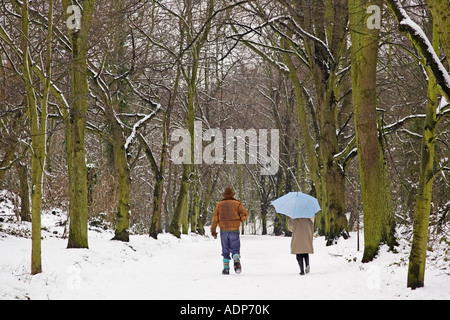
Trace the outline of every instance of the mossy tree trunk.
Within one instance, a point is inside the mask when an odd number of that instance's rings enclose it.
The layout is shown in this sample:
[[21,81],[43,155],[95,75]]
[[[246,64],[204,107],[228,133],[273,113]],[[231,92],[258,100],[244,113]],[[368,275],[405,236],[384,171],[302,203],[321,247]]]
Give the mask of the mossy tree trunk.
[[428,74],[428,100],[426,110],[426,115],[422,137],[421,152],[421,161],[418,192],[415,205],[413,229],[413,241],[411,249],[408,273],[407,286],[413,289],[424,286],[424,278],[428,237],[428,230],[432,196],[432,188],[435,175],[433,171],[435,154],[435,131],[438,120],[437,113],[437,98],[439,93],[450,102],[450,86],[448,82],[448,72],[438,57],[440,41],[447,57],[450,53],[450,25],[448,5],[448,0],[427,0],[433,19],[433,41],[425,40],[423,30],[412,22],[399,0],[385,0],[389,8],[399,23],[399,30],[405,33],[422,58],[421,62]]
[[[115,236],[111,239],[127,242],[129,241],[130,213],[130,203],[131,181],[131,174],[127,159],[127,151],[125,147],[126,142],[124,136],[122,128],[113,115],[109,114],[111,128],[114,164],[116,174],[117,192],[117,201],[115,223],[116,223]],[[105,108],[112,110],[113,106]]]
[[188,200],[190,180],[192,178],[194,170],[194,140],[195,101],[200,59],[200,53],[207,40],[211,27],[211,22],[214,11],[214,0],[208,0],[205,19],[205,23],[199,35],[195,38],[194,31],[192,12],[190,8],[192,4],[188,0],[186,9],[187,19],[181,23],[185,23],[187,39],[192,45],[190,52],[192,61],[189,71],[183,70],[183,74],[187,83],[188,88],[186,125],[191,138],[191,142],[189,150],[187,151],[191,159],[190,163],[183,163],[181,182],[175,209],[173,217],[169,228],[169,232],[177,237],[181,236],[180,230],[182,225],[182,221],[186,221],[188,214]]
[[386,173],[383,151],[380,145],[377,124],[377,109],[376,74],[378,55],[379,29],[375,28],[369,30],[367,21],[369,16],[366,11],[369,5],[376,5],[381,6],[381,1],[376,2],[365,0],[349,0],[349,13],[352,44],[351,56],[352,72],[352,90],[355,126],[358,154],[364,217],[364,253],[362,262],[371,262],[378,252],[383,236],[383,224],[393,221],[386,218],[393,214],[383,211],[392,209],[391,205],[384,205],[385,201],[390,202],[390,188],[384,184],[384,177]]
[[205,235],[204,225],[206,224],[207,218],[210,212],[208,212],[208,208],[211,202],[212,195],[215,189],[218,179],[213,177],[214,173],[217,177],[218,171],[209,170],[206,174],[207,187],[204,193],[204,197],[200,204],[199,217],[197,225],[197,230],[200,235]]
[[[283,58],[288,70],[289,77],[294,87],[297,103],[297,113],[305,150],[305,158],[313,186],[315,195],[318,199],[322,209],[316,216],[316,221],[320,234],[325,235],[327,240],[327,245],[331,245],[335,239],[341,236],[348,237],[347,220],[345,216],[345,176],[339,161],[335,156],[339,153],[337,122],[338,103],[337,94],[339,84],[337,75],[340,59],[346,48],[347,2],[339,0],[330,5],[320,2],[310,5],[303,2],[296,2],[291,8],[296,23],[309,33],[315,37],[304,37],[304,50],[297,53],[307,57],[304,61],[308,60],[307,66],[311,73],[314,83],[316,103],[316,113],[313,118],[313,125],[308,119],[303,90],[292,55],[283,52]],[[312,10],[314,21],[302,18],[301,13],[305,6]],[[283,48],[296,49],[287,40],[283,40]],[[291,32],[287,31],[286,35],[290,38]],[[313,29],[312,22],[317,27]]]
[[[150,162],[153,173],[155,177],[155,182],[153,198],[153,210],[150,231],[150,236],[157,240],[157,234],[162,233],[162,209],[163,205],[164,179],[164,175],[166,168],[166,163],[168,148],[167,137],[171,122],[171,114],[177,98],[178,94],[181,75],[181,68],[178,68],[175,80],[173,92],[171,94],[167,110],[163,117],[163,126],[162,130],[163,137],[163,141],[160,164],[158,167],[150,149],[143,147]],[[141,140],[141,144],[146,141]]]
[[197,183],[192,185],[193,190],[191,192],[192,197],[191,202],[191,207],[190,226],[191,232],[197,233],[200,213],[200,195],[201,189],[200,191],[201,184]]
[[[428,241],[428,230],[431,207],[433,184],[435,173],[434,173],[435,147],[435,132],[437,120],[437,101],[438,96],[437,92],[436,81],[432,73],[428,71],[428,99],[421,148],[421,160],[419,184],[414,213],[413,226],[413,240],[409,260],[407,287],[413,289],[424,286],[424,279],[426,260],[426,256]],[[436,51],[439,46],[439,35],[437,32],[436,24],[434,22],[433,35],[433,45]]]
[[[89,91],[87,62],[88,40],[95,4],[95,0],[84,0],[83,5],[80,30],[75,28],[69,31],[69,37],[72,49],[71,76],[71,105],[66,123],[67,156],[69,179],[69,208],[70,222],[68,248],[88,248],[88,234],[87,229],[88,217],[87,194],[87,176],[86,159],[85,136]],[[71,0],[63,0],[63,9],[66,14],[66,18],[70,17],[67,11],[72,4]]]
[[188,196],[189,185],[190,169],[191,165],[187,164],[183,164],[181,182],[173,218],[169,228],[170,233],[177,237],[181,237],[181,224],[183,215],[187,215],[188,207],[188,200],[187,202]]
[[[48,23],[45,70],[45,79],[43,85],[43,93],[40,97],[36,92],[33,82],[32,62],[30,54],[29,42],[29,14],[27,1],[22,1],[21,12],[21,43],[22,57],[23,79],[25,86],[30,125],[31,141],[31,157],[32,177],[31,181],[32,191],[31,197],[32,233],[31,270],[31,274],[35,275],[42,272],[41,251],[41,220],[42,198],[44,171],[47,153],[47,149],[46,145],[47,135],[48,101],[51,82],[51,67],[53,15],[53,0],[50,0],[49,4]],[[40,111],[38,108],[38,99],[40,99]]]
[[28,178],[28,170],[27,166],[19,162],[17,168],[20,184],[20,194],[21,202],[20,215],[21,221],[31,222],[30,205],[30,192]]
[[[111,130],[114,164],[116,179],[116,184],[117,200],[115,222],[115,236],[111,239],[125,242],[129,242],[129,234],[131,211],[130,199],[131,187],[131,172],[128,160],[128,147],[123,126],[117,116],[122,111],[128,111],[129,107],[127,99],[127,90],[125,81],[119,81],[110,83],[110,89],[114,90],[116,86],[116,94],[109,99],[106,99],[109,103],[105,110],[109,125]],[[126,19],[123,0],[118,0],[111,6],[115,14],[111,22],[115,25],[112,31],[113,43],[110,64],[110,68],[116,74],[120,75],[129,72],[123,59],[126,55],[126,41],[129,34],[129,28],[126,27]],[[134,63],[133,59],[130,69],[133,69]]]
[[319,169],[321,182],[321,186],[317,188],[319,201],[322,209],[321,216],[321,222],[328,245],[333,244],[334,240],[341,236],[348,237],[347,226],[347,220],[345,216],[345,178],[343,168],[334,157],[339,153],[337,116],[339,107],[338,100],[339,83],[337,73],[339,69],[339,62],[346,48],[348,13],[347,0],[336,0],[328,6],[323,3],[318,4],[313,7],[316,23],[322,27],[316,30],[316,37],[329,42],[328,50],[318,45],[316,41],[309,41],[307,50],[311,58],[310,70],[314,79],[314,87],[316,92],[317,108],[317,119],[319,131],[319,147],[318,153],[320,161]]

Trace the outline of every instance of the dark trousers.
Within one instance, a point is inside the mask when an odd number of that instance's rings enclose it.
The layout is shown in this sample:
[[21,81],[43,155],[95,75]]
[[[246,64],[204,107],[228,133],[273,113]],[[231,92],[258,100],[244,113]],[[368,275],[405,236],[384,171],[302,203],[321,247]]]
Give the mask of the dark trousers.
[[240,254],[240,242],[239,231],[233,231],[229,232],[225,231],[221,231],[220,233],[222,249],[222,255],[224,259],[230,259],[230,255],[231,253],[231,257],[236,254]]
[[300,270],[303,275],[304,273],[304,269],[303,260],[305,261],[305,265],[308,266],[309,266],[309,254],[305,253],[307,254],[296,254],[296,258],[300,267]]

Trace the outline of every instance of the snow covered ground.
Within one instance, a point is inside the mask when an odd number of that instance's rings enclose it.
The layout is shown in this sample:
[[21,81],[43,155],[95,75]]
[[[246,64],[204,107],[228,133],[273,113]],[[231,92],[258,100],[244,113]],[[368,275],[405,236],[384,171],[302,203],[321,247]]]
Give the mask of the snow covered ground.
[[162,299],[243,300],[346,299],[450,299],[450,270],[447,246],[435,251],[428,261],[424,288],[412,291],[406,288],[407,265],[409,250],[407,245],[401,244],[397,253],[388,252],[386,247],[382,248],[378,258],[373,263],[361,264],[362,252],[356,251],[356,233],[349,240],[341,240],[334,246],[326,247],[324,239],[319,237],[314,240],[315,254],[310,255],[311,273],[300,277],[296,257],[290,254],[290,238],[282,237],[245,235],[241,237],[241,249],[243,272],[238,276],[232,271],[228,277],[221,274],[222,267],[220,241],[192,234],[182,236],[180,240],[169,234],[161,234],[157,241],[145,235],[133,235],[129,243],[110,241],[113,235],[111,231],[89,231],[89,249],[66,249],[67,240],[59,237],[63,228],[59,223],[62,212],[44,214],[42,251],[43,273],[35,276],[30,276],[31,239],[9,235],[12,230],[22,230],[14,234],[27,235],[31,224],[0,222],[0,299]]

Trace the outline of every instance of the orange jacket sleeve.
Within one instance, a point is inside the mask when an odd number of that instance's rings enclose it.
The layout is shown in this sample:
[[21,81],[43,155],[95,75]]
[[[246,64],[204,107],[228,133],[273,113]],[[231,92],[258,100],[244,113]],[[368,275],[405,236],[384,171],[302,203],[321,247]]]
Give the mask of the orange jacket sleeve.
[[217,225],[219,221],[219,214],[218,205],[216,205],[216,207],[214,211],[212,220],[211,225],[211,233],[215,233],[216,231]]
[[240,218],[242,222],[245,221],[248,215],[248,210],[241,204],[240,204],[238,209]]

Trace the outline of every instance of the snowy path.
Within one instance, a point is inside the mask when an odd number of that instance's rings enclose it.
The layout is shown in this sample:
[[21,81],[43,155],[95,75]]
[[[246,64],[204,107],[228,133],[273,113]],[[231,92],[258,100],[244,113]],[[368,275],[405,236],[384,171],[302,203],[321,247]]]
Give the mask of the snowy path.
[[228,277],[221,275],[222,267],[220,241],[195,235],[183,236],[181,240],[167,234],[160,235],[158,241],[145,236],[132,236],[129,244],[110,241],[111,234],[90,232],[89,250],[66,250],[66,240],[48,238],[43,241],[43,263],[44,273],[36,276],[29,276],[29,263],[31,240],[12,237],[0,238],[0,299],[167,299],[374,299],[450,299],[450,276],[438,268],[430,267],[426,272],[426,288],[413,291],[406,288],[407,252],[390,253],[383,249],[378,260],[369,264],[360,264],[362,252],[356,252],[356,235],[331,247],[325,247],[323,238],[314,239],[315,255],[310,255],[311,273],[300,277],[296,259],[289,251],[290,238],[269,236],[254,236],[246,235],[241,237],[243,274],[235,275],[233,269]]

